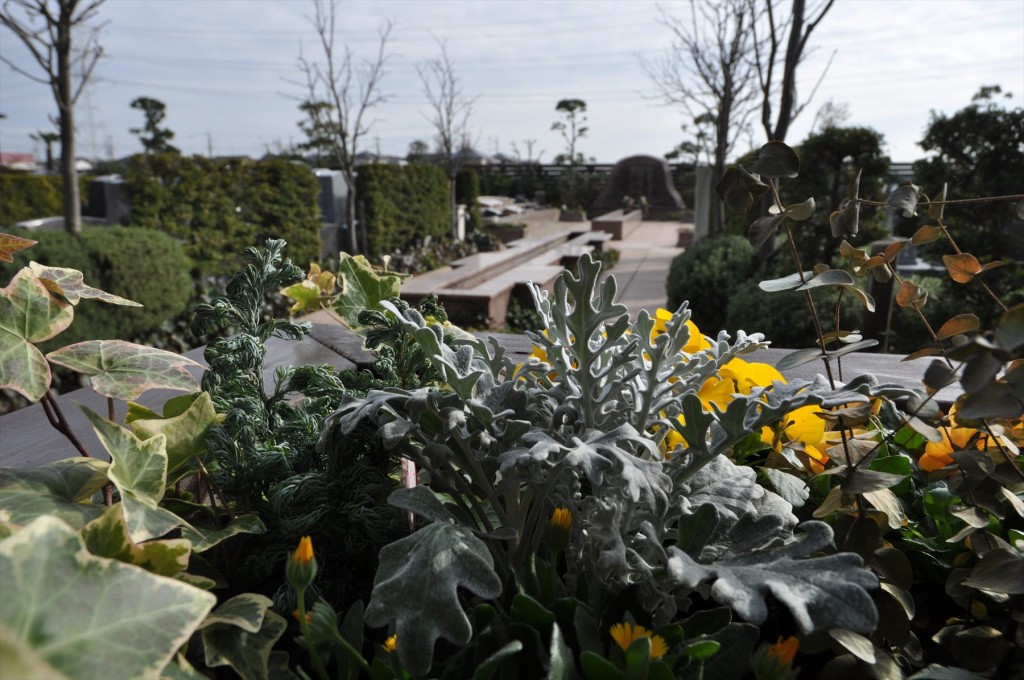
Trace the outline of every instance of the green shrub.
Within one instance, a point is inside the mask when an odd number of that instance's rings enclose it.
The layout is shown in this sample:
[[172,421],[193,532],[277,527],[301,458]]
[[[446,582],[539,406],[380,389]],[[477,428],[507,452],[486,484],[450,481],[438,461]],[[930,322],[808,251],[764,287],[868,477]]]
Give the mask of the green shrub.
[[[0,174],[0,226],[7,227],[21,221],[45,217],[63,215],[62,178],[57,175]],[[80,175],[79,180],[83,205],[86,201],[88,184],[92,178]]]
[[80,235],[72,235],[60,230],[15,230],[17,235],[38,240],[37,244],[14,255],[14,263],[0,263],[0,278],[6,284],[20,268],[33,261],[46,265],[76,269],[82,272],[87,284],[141,303],[143,308],[115,306],[92,300],[84,300],[75,307],[75,318],[71,326],[57,338],[54,348],[89,339],[132,339],[185,312],[191,298],[193,288],[189,275],[190,263],[180,244],[166,234],[147,229],[119,227],[85,227]]
[[406,167],[387,165],[368,165],[361,168],[356,181],[356,193],[366,231],[369,255],[377,256],[404,249],[415,241],[430,237],[441,237],[449,232],[448,180],[442,168],[420,164],[414,164]]
[[[739,286],[752,277],[756,264],[754,249],[745,238],[737,236],[723,236],[716,238],[701,240],[691,248],[674,258],[670,267],[667,288],[669,310],[675,310],[683,300],[689,300],[694,322],[705,332],[713,336],[719,329],[724,328],[726,313],[732,294]],[[748,323],[752,330],[756,324]]]
[[278,159],[256,162],[244,160],[213,160],[200,157],[184,157],[178,154],[135,155],[128,163],[125,173],[132,209],[130,221],[134,225],[163,231],[182,241],[195,267],[194,276],[230,274],[238,268],[237,253],[250,246],[257,246],[269,238],[285,238],[290,244],[290,251],[296,262],[305,263],[319,260],[318,183],[308,167]]

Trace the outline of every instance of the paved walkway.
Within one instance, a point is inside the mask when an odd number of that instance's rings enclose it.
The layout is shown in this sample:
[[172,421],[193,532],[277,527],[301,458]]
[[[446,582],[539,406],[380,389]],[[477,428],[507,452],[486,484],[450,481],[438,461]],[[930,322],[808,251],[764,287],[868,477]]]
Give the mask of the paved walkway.
[[[680,222],[670,222],[645,221],[623,241],[610,241],[607,246],[620,252],[619,261],[609,273],[615,277],[618,285],[616,301],[624,304],[629,310],[634,319],[640,310],[645,309],[653,315],[655,310],[667,304],[666,282],[672,258],[684,251],[676,246]],[[528,225],[526,235],[533,237],[564,231],[578,231],[588,228],[589,223],[572,223],[552,221]]]

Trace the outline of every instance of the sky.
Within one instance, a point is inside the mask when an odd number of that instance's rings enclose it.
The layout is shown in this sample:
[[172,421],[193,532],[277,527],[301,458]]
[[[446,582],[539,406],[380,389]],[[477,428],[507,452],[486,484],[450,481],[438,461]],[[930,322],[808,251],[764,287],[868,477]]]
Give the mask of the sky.
[[[656,3],[639,0],[376,0],[341,2],[336,41],[349,46],[357,60],[373,57],[383,21],[394,21],[382,91],[388,99],[371,112],[373,126],[362,149],[403,157],[414,139],[433,143],[430,112],[415,65],[438,55],[438,40],[444,40],[464,93],[475,100],[470,126],[479,152],[514,156],[513,142],[525,156],[526,140],[535,140],[534,155],[549,163],[566,145],[550,125],[559,119],[555,103],[568,97],[586,101],[589,131],[577,150],[606,164],[637,153],[662,156],[684,139],[680,128],[688,120],[680,106],[661,104],[640,60],[657,58],[672,47],[672,33],[658,21],[659,10],[683,18],[689,10],[685,0]],[[129,104],[142,95],[166,103],[165,126],[177,133],[173,141],[184,153],[256,156],[303,141],[298,106],[306,93],[297,63],[300,52],[312,61],[322,56],[311,24],[312,0],[107,0],[98,13],[104,56],[78,106],[79,156],[100,159],[125,156],[143,150],[131,128],[141,127],[143,115]],[[980,86],[997,84],[1014,95],[1002,103],[1020,108],[1024,94],[1024,0],[838,0],[810,39],[811,51],[798,72],[798,92],[802,101],[829,67],[812,100],[795,123],[786,141],[796,144],[812,129],[816,112],[828,101],[848,107],[846,124],[870,127],[883,134],[891,160],[905,163],[925,156],[917,145],[933,112],[951,114],[967,105]],[[42,158],[45,149],[29,135],[50,128],[55,107],[50,89],[0,65],[0,151],[33,153]],[[13,34],[0,27],[0,54],[26,70],[41,72]],[[763,143],[763,131],[755,127],[749,144]]]

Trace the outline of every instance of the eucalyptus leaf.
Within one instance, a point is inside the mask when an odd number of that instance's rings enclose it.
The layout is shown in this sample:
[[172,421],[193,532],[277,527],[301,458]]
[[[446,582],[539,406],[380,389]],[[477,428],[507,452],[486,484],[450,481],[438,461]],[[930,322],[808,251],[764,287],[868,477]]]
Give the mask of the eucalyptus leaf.
[[805,281],[814,275],[814,271],[806,271],[801,274],[797,273],[791,274],[781,278],[762,281],[758,284],[759,288],[767,292],[778,292],[788,290],[794,290],[803,285]]
[[800,161],[798,155],[791,147],[780,141],[770,141],[758,150],[755,158],[749,165],[750,171],[764,177],[777,178],[792,178],[798,176],[800,168]]
[[108,677],[157,678],[216,603],[215,596],[180,582],[151,574],[140,568],[89,554],[77,533],[58,519],[43,516],[0,543],[0,601],[4,602],[4,625],[50,666],[68,677],[89,680]]
[[852,276],[844,270],[835,270],[829,269],[813,276],[805,282],[796,288],[796,290],[806,290],[823,286],[852,286],[854,283]]
[[813,216],[815,209],[815,201],[813,197],[801,203],[787,206],[784,213],[786,217],[796,222],[804,221]]
[[887,201],[887,205],[891,208],[901,212],[903,216],[908,218],[916,215],[917,204],[920,199],[921,188],[911,183],[907,183],[899,187],[889,194]]

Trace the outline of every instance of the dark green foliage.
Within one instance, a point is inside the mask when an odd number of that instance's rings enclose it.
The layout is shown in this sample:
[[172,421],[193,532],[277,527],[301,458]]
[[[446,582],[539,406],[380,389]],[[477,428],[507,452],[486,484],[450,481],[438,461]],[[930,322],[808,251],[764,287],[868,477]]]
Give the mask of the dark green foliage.
[[[861,172],[860,197],[872,201],[885,201],[885,179],[890,162],[882,149],[885,140],[881,134],[869,128],[859,127],[828,127],[818,133],[809,135],[797,149],[801,164],[799,176],[780,183],[784,204],[798,203],[814,197],[816,210],[812,219],[793,225],[793,232],[803,265],[807,269],[818,263],[830,263],[837,253],[842,238],[833,237],[829,224],[829,216],[846,196],[847,185]],[[884,210],[862,205],[860,216],[860,231],[851,243],[864,244],[884,236],[886,215]],[[788,250],[783,254],[788,263],[790,258]]]
[[[726,312],[733,294],[746,280],[753,280],[756,263],[754,250],[745,237],[724,236],[702,240],[672,260],[667,283],[668,308],[674,310],[685,300],[689,300],[694,322],[707,334],[713,337],[726,323]],[[751,323],[748,331],[761,331]]]
[[[391,313],[378,310],[365,310],[359,314],[359,322],[369,327],[366,333],[365,346],[369,349],[378,352],[379,356],[374,365],[374,371],[379,377],[380,384],[374,387],[398,387],[402,389],[414,389],[427,385],[441,382],[439,372],[429,361],[421,346],[402,324],[398,317]],[[433,293],[418,302],[415,309],[423,317],[442,324],[448,320],[447,314]],[[407,302],[397,297],[388,301],[404,315],[412,308]]]
[[356,194],[359,200],[367,236],[369,255],[376,256],[403,250],[415,241],[443,236],[449,232],[450,218],[448,195],[448,181],[444,171],[436,166],[415,164],[405,167],[386,165],[369,165],[361,167],[356,182]]
[[480,176],[473,168],[463,168],[457,173],[455,191],[457,204],[467,205],[467,222],[466,226],[467,232],[482,229],[483,224],[479,206],[480,186]]
[[176,153],[133,156],[125,170],[132,207],[131,220],[134,225],[163,230],[185,243],[186,252],[193,260],[196,278],[206,275],[226,275],[238,269],[237,253],[246,247],[254,246],[269,238],[286,238],[298,263],[317,261],[319,256],[318,186],[314,175],[306,166],[281,160],[253,162],[245,160],[213,160],[200,157],[182,157]]
[[[268,240],[265,250],[247,249],[248,264],[230,280],[225,296],[196,308],[194,330],[198,334],[229,326],[239,329],[237,335],[212,341],[204,354],[211,368],[203,376],[203,388],[209,391],[224,422],[212,428],[207,441],[215,481],[230,504],[240,509],[257,511],[268,532],[248,539],[247,557],[230,579],[233,587],[275,594],[286,558],[303,534],[314,538],[326,597],[335,603],[367,595],[378,549],[395,534],[401,515],[384,502],[394,485],[391,477],[398,463],[380,451],[372,437],[357,432],[343,447],[324,452],[315,448],[325,416],[333,412],[351,391],[348,386],[381,387],[378,381],[353,374],[339,374],[328,366],[306,366],[277,370],[273,386],[268,390],[263,381],[264,344],[273,336],[299,340],[309,331],[309,325],[262,317],[264,296],[303,277],[303,271],[281,256],[283,241]],[[291,609],[286,588],[277,593],[278,605]]]
[[54,348],[89,339],[133,339],[180,315],[186,310],[192,295],[192,284],[188,272],[191,265],[180,244],[167,235],[153,230],[118,227],[85,227],[80,235],[71,235],[62,230],[17,230],[17,235],[38,240],[36,245],[15,255],[13,264],[0,263],[0,277],[6,283],[18,269],[33,261],[46,265],[81,270],[87,284],[141,303],[143,308],[119,307],[92,300],[84,300],[77,305],[73,324],[47,347]]
[[[62,178],[58,175],[30,175],[7,173],[0,173],[0,227],[6,228],[18,222],[31,219],[63,215]],[[79,176],[80,193],[84,204],[87,197],[87,187],[92,178],[85,176]]]

